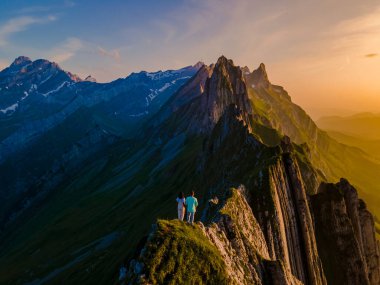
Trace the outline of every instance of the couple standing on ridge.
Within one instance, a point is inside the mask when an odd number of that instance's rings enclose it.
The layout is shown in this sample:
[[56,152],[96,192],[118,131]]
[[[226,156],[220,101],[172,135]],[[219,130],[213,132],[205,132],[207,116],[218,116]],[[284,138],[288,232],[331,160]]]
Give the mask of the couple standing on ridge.
[[180,192],[176,200],[178,204],[178,220],[183,221],[185,213],[185,210],[187,210],[187,222],[191,224],[194,222],[194,217],[198,203],[197,198],[194,197],[194,191],[191,191],[190,196],[189,196],[185,199],[184,193]]

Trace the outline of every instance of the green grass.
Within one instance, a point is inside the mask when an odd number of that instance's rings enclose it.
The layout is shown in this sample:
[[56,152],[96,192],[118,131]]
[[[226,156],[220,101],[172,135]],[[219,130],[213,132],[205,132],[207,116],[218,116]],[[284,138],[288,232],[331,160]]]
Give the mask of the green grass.
[[[57,190],[41,208],[29,213],[28,223],[16,225],[7,231],[7,236],[3,236],[0,251],[0,284],[11,284],[24,283],[45,277],[56,269],[67,265],[83,253],[89,252],[89,256],[49,280],[49,284],[71,284],[76,281],[82,284],[107,284],[118,276],[118,267],[132,256],[137,245],[142,237],[148,233],[152,224],[159,218],[175,218],[177,213],[175,199],[179,191],[187,192],[200,185],[198,175],[195,171],[198,151],[201,147],[202,139],[187,140],[182,151],[152,178],[150,173],[157,165],[161,158],[160,151],[146,151],[135,160],[129,161],[138,149],[127,149],[123,143],[117,146],[109,153],[105,152],[91,158],[91,162]],[[94,241],[113,232],[120,233],[119,237],[105,250],[96,250],[96,245],[88,246]],[[110,182],[114,182],[117,177],[118,183],[111,189],[107,186]],[[135,168],[139,170],[130,178],[128,173]],[[86,250],[76,253],[78,249],[87,246]],[[197,192],[198,198],[202,198],[202,192]]]
[[154,233],[149,239],[145,248],[143,256],[138,260],[145,264],[144,273],[146,276],[146,281],[150,284],[229,284],[228,277],[223,259],[214,245],[212,245],[202,232],[198,225],[189,225],[183,222],[176,220],[158,220],[157,224],[157,228]]
[[[298,106],[290,101],[284,91],[280,92],[276,92],[272,89],[260,89],[260,90],[249,88],[249,97],[258,122],[270,128],[275,128],[280,135],[287,134],[294,143],[301,144],[306,143],[310,150],[310,156],[309,160],[319,175],[320,180],[324,180],[332,182],[336,182],[343,177],[349,180],[352,185],[358,190],[359,196],[365,200],[370,211],[380,217],[380,185],[378,178],[380,171],[380,164],[379,159],[375,159],[378,152],[371,152],[367,154],[363,152],[354,145],[355,147],[344,145],[331,138],[323,131],[319,130],[309,116]],[[379,117],[370,117],[370,122],[365,118],[354,116],[344,120],[339,120],[335,129],[331,127],[333,124],[319,125],[348,134],[353,127],[356,131],[358,136],[363,132],[360,138],[371,139],[370,134],[379,136],[375,131],[379,126]],[[265,142],[267,134],[259,129],[256,134]],[[370,146],[367,145],[367,150],[375,148],[379,143],[375,141],[375,145],[371,142]],[[303,168],[308,165],[301,163],[300,167]],[[372,140],[378,138],[372,136]],[[347,143],[347,139],[343,142]],[[302,162],[302,158],[298,161]],[[352,142],[348,145],[353,145]]]
[[327,117],[320,118],[316,123],[323,129],[327,129],[333,131],[337,131],[345,134],[354,136],[369,140],[380,140],[380,116],[378,115],[368,113],[366,114],[364,113],[346,117],[339,117],[335,116]]
[[329,136],[333,138],[339,142],[348,145],[359,148],[366,152],[369,156],[374,158],[380,161],[380,140],[374,140],[368,139],[353,135],[349,135],[341,132],[333,131],[326,130]]

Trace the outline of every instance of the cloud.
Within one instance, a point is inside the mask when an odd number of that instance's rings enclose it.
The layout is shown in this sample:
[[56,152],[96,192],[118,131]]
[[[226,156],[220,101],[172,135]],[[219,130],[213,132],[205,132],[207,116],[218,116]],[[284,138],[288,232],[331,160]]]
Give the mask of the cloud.
[[75,2],[70,0],[66,0],[61,3],[57,4],[47,5],[41,6],[43,5],[33,6],[19,7],[14,11],[11,13],[19,15],[31,14],[35,14],[43,12],[52,11],[61,12],[62,9],[68,9],[72,8],[76,6]]
[[97,50],[98,54],[102,56],[113,58],[115,60],[120,60],[120,54],[119,50],[116,49],[112,50],[107,50],[99,46],[98,45]]
[[64,0],[64,6],[67,7],[71,8],[72,7],[76,6],[76,3],[75,2],[70,0],[66,0],[65,2]]
[[369,53],[371,54],[366,54],[365,57],[369,58],[373,58],[378,56],[378,54],[376,53]]
[[41,18],[32,17],[28,16],[18,17],[8,20],[4,25],[0,26],[0,46],[4,46],[8,44],[9,44],[9,39],[13,34],[21,32],[28,29],[31,25],[37,24],[41,24],[51,22],[56,20],[56,16],[49,15],[49,16]]
[[[337,40],[334,45],[337,50],[345,53],[350,49],[352,53],[361,54],[366,51],[377,48],[380,44],[380,40],[378,36],[380,32],[380,5],[372,11],[366,14],[358,16],[348,20],[340,22],[332,31],[333,35],[337,36]],[[368,54],[371,56],[365,55],[367,57],[374,57],[376,54]]]
[[43,6],[29,6],[31,7],[27,7],[16,9],[18,10],[13,13],[15,14],[31,14],[35,13],[44,12],[51,10],[51,7]]
[[64,62],[75,56],[78,51],[84,48],[84,43],[79,39],[74,37],[66,39],[63,43],[62,43],[55,48],[54,48],[52,53],[51,60],[55,62],[60,63]]

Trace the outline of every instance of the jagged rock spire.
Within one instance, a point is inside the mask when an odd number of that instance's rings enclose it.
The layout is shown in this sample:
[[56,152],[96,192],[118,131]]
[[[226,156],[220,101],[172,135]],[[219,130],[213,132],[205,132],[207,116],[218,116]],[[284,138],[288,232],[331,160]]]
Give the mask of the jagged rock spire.
[[228,106],[232,104],[242,111],[242,115],[246,123],[249,124],[249,117],[252,113],[251,105],[249,101],[246,87],[241,68],[237,66],[235,66],[232,60],[228,59],[224,56],[221,56],[218,60],[214,68],[210,78],[206,81],[206,88],[201,101],[201,109],[205,114],[203,124],[208,129],[216,124]]
[[264,63],[261,63],[258,68],[254,70],[251,74],[247,74],[246,77],[247,81],[253,86],[251,87],[260,88],[269,88],[271,84],[268,78],[268,77]]

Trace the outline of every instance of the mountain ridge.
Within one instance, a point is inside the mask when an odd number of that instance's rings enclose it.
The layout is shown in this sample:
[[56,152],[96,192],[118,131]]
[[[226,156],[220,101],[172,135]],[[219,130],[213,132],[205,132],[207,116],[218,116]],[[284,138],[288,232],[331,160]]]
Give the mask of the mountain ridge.
[[[323,135],[299,107],[294,105],[284,88],[275,85],[251,86],[252,77],[246,69],[235,66],[231,60],[222,56],[216,65],[203,66],[171,94],[154,115],[147,120],[131,139],[123,137],[84,158],[84,164],[74,173],[67,173],[67,179],[57,184],[44,202],[25,210],[22,216],[11,223],[0,236],[0,282],[24,283],[29,282],[108,284],[116,279],[116,271],[121,262],[128,260],[131,281],[145,281],[154,283],[158,280],[170,281],[181,272],[176,259],[169,258],[184,249],[173,243],[181,231],[187,232],[195,253],[205,248],[211,249],[217,262],[210,264],[212,272],[228,272],[216,276],[222,280],[227,278],[240,284],[338,284],[328,270],[343,270],[351,275],[338,275],[345,280],[351,276],[356,284],[376,284],[379,280],[379,257],[372,215],[363,210],[363,205],[353,199],[344,198],[342,187],[331,187],[339,199],[324,196],[319,184],[328,181],[328,161],[318,161],[324,154],[331,141],[317,142]],[[165,219],[174,215],[173,202],[179,188],[187,193],[196,187],[200,205],[198,214],[204,226],[198,224],[200,231],[174,222],[158,221],[158,227],[166,233],[165,238],[157,240],[164,255],[156,253],[157,246],[142,238],[150,232],[153,239],[156,232],[149,229],[157,218]],[[326,259],[326,244],[320,234],[332,229],[328,226],[339,218],[331,210],[328,216],[319,215],[318,208],[339,207],[345,224],[333,229],[332,234],[338,239],[349,233],[348,247],[355,249],[350,256],[339,264],[330,265]],[[142,82],[151,78],[166,78],[170,73],[142,74]],[[206,284],[207,268],[197,267],[196,275]],[[108,140],[114,135],[100,124],[99,132]],[[369,254],[360,243],[360,235],[365,236]],[[133,254],[138,245],[150,249]],[[330,251],[342,258],[341,247]],[[350,266],[356,259],[363,265],[357,268]],[[69,158],[63,168],[76,161]],[[312,205],[310,198],[321,194]],[[318,232],[314,225],[318,214]],[[72,117],[72,122],[80,122],[77,117]],[[22,272],[18,269],[22,259]],[[195,254],[195,260],[203,257]],[[89,147],[85,145],[78,153]],[[361,220],[365,226],[358,226]],[[95,85],[89,82],[81,84]]]

